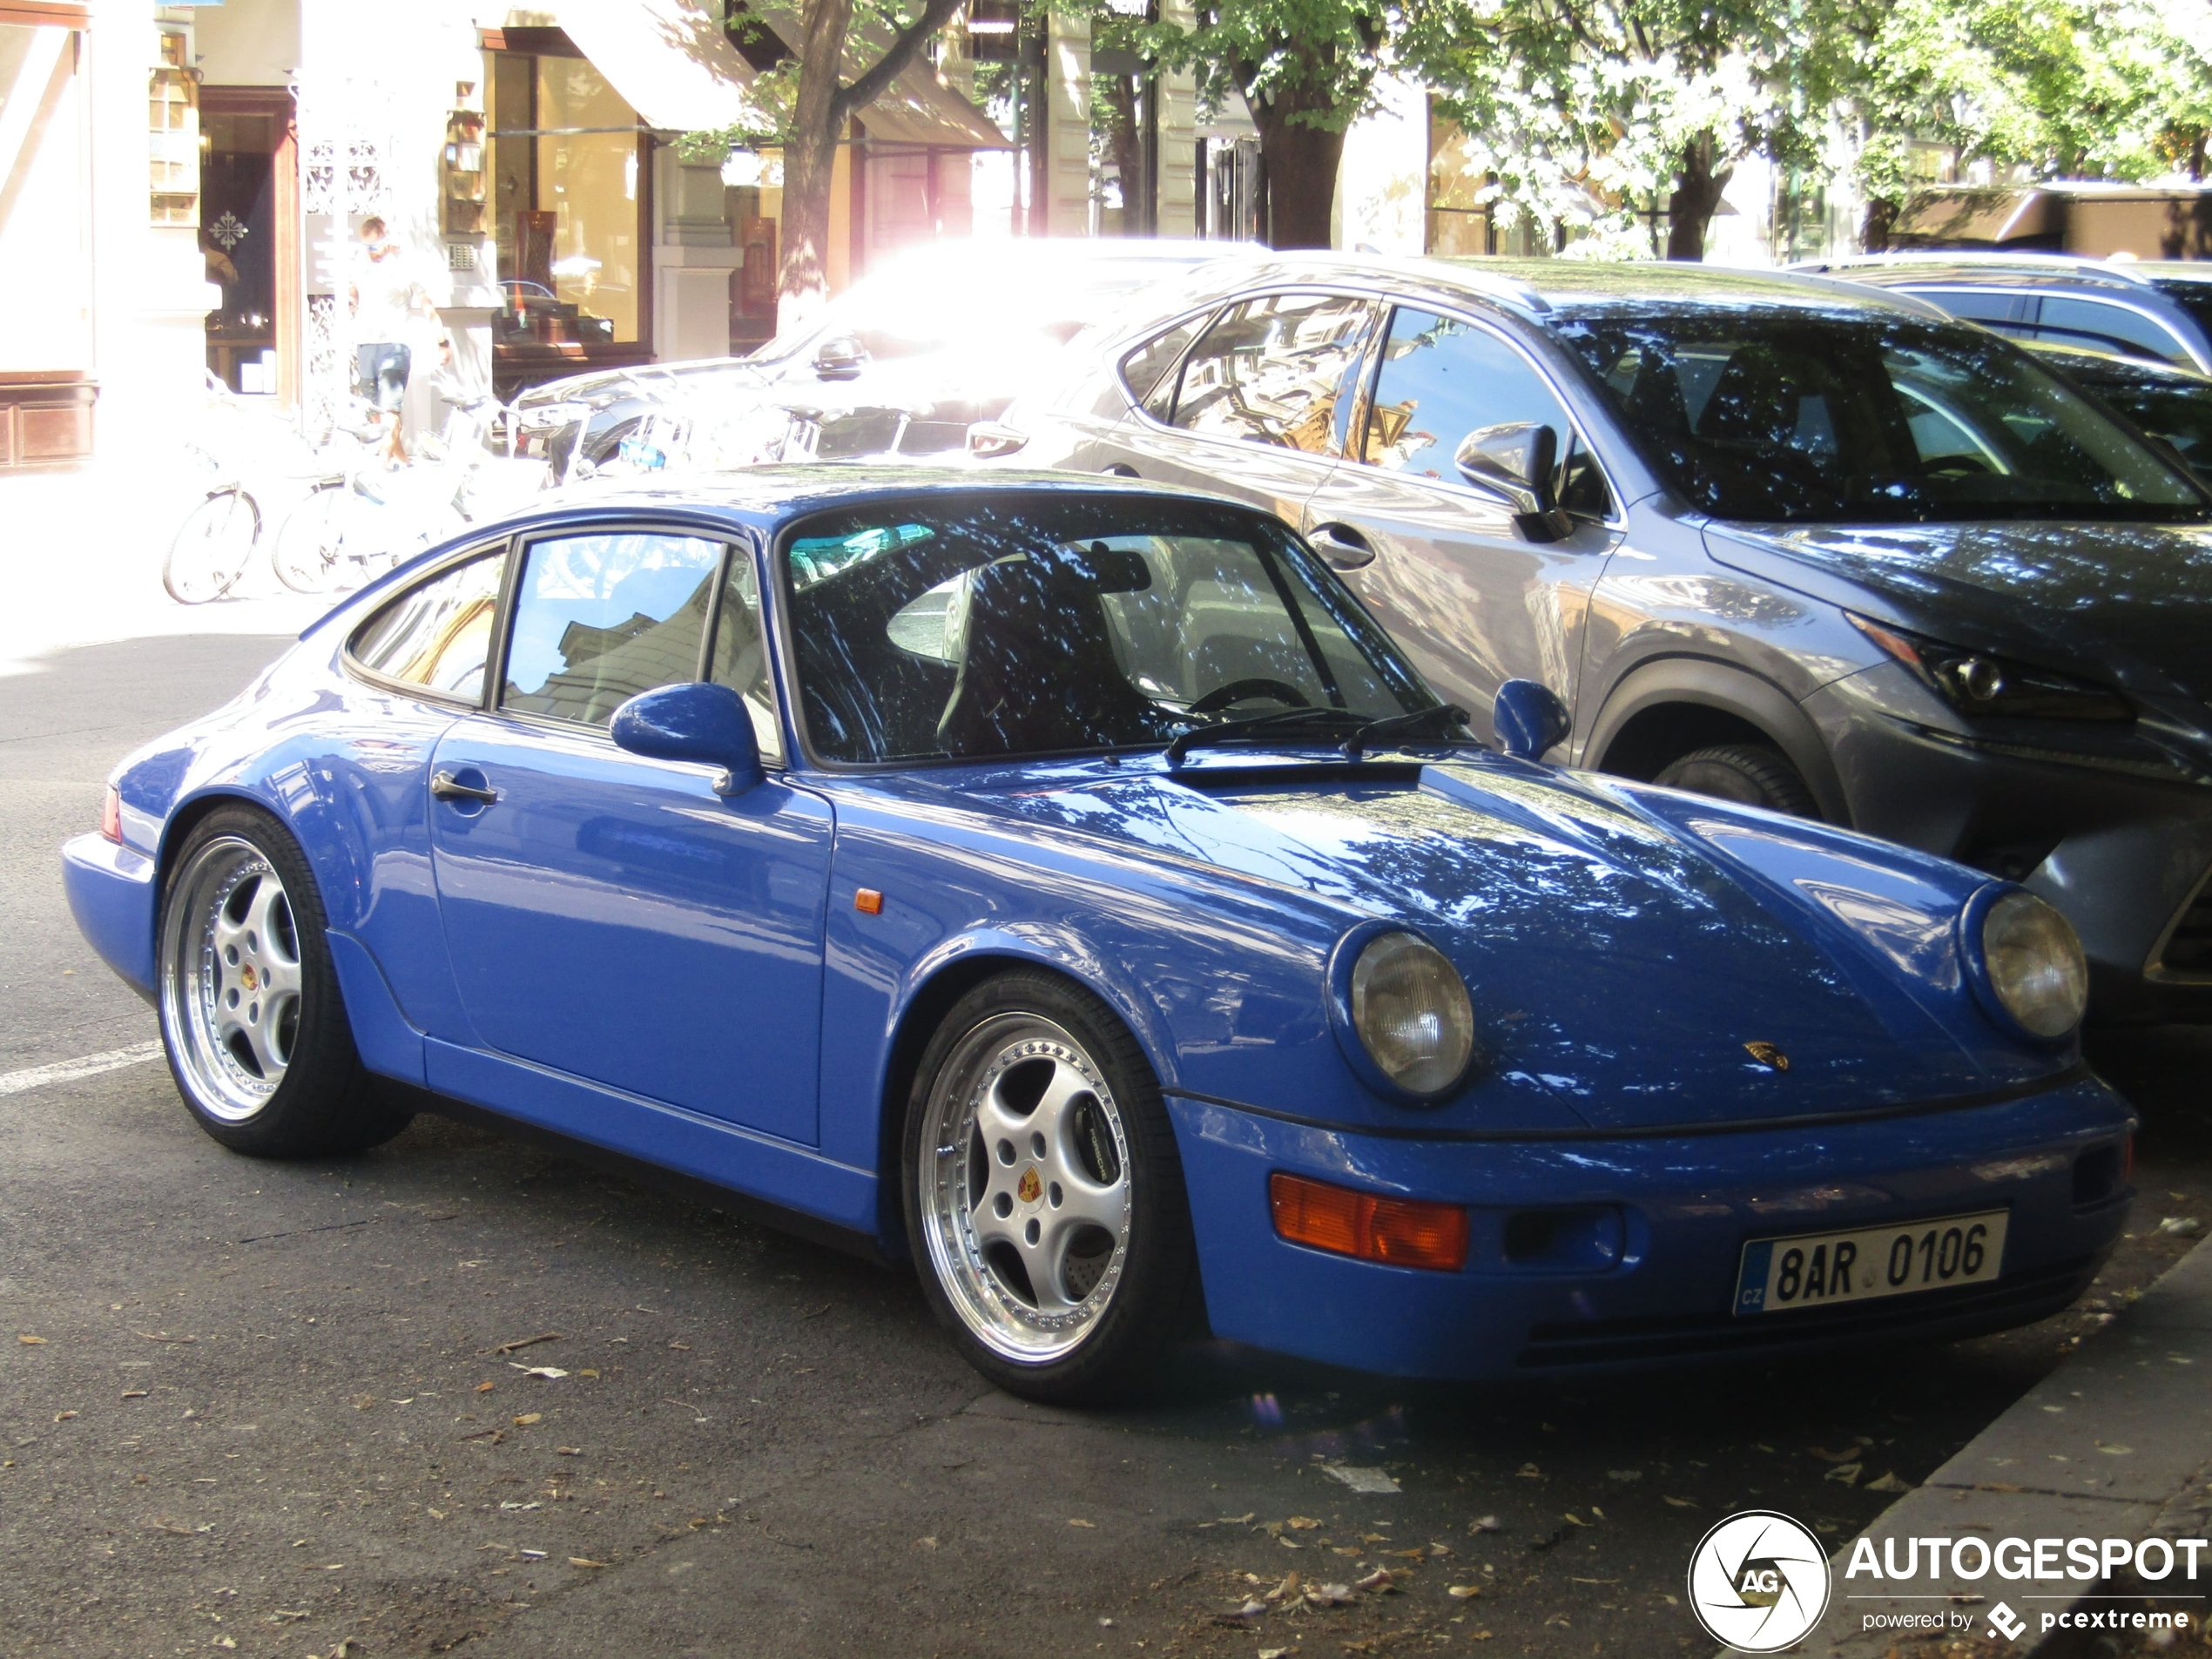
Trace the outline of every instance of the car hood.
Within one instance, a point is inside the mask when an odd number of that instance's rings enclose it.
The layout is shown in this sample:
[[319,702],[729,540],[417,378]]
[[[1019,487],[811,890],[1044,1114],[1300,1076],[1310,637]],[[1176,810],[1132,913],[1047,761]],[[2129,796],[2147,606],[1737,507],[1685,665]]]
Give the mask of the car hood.
[[730,377],[734,384],[760,378],[759,371],[738,359],[713,359],[696,361],[608,369],[570,376],[531,387],[517,395],[516,405],[524,408],[569,401],[588,401],[597,397],[624,395],[631,386],[651,392],[658,387],[665,387],[671,378],[678,381],[696,377]]
[[[1711,525],[1704,534],[1716,561],[1850,606],[1864,606],[1868,590],[1892,602],[1901,614],[1885,618],[1954,644],[2000,651],[2121,689],[2203,731],[2212,723],[2212,526],[2007,522],[1874,527]],[[1822,575],[1836,577],[1858,591],[1824,590]]]
[[[1487,1062],[1477,1089],[1542,1090],[1598,1130],[1625,1130],[1846,1113],[2020,1087],[2063,1062],[2008,1044],[1979,1014],[1963,977],[1956,918],[1982,878],[1958,867],[1843,833],[1693,797],[1568,774],[1502,759],[1359,767],[1258,767],[1213,758],[1171,774],[1163,769],[981,792],[1007,813],[1130,843],[1252,881],[1305,891],[1343,907],[1347,928],[1366,915],[1404,920],[1447,951],[1468,981]],[[1762,1063],[1746,1045],[1769,1042],[1788,1058],[1786,1071]]]

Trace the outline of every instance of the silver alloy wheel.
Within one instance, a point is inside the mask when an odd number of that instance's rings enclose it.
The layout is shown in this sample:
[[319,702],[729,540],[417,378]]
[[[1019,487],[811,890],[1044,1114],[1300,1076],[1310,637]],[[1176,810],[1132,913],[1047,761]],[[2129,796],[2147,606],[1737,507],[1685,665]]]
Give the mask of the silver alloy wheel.
[[955,1313],[975,1339],[1005,1359],[1030,1364],[1055,1360],[1074,1351],[1096,1329],[1123,1276],[1129,1251],[1133,1196],[1127,1137],[1109,1084],[1098,1065],[1064,1028],[1039,1015],[1015,1012],[988,1019],[961,1040],[934,1081],[925,1107],[919,1199],[929,1264]]
[[247,840],[226,835],[202,846],[178,877],[165,919],[160,981],[162,1027],[171,1054],[204,1111],[225,1122],[245,1123],[263,1109],[281,1082],[291,1061],[299,1024],[302,975],[298,931],[289,897],[266,854]]

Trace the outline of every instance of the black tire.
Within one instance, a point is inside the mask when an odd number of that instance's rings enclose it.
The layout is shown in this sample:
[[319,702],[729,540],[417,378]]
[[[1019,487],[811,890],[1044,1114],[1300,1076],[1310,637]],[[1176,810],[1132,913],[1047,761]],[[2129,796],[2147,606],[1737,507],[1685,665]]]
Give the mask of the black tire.
[[1778,751],[1763,745],[1740,743],[1710,746],[1683,756],[1662,769],[1652,781],[1660,785],[1802,818],[1818,819],[1822,814],[1803,777]]
[[[359,1059],[327,941],[326,917],[310,867],[290,833],[255,807],[226,806],[210,813],[190,833],[164,875],[157,960],[158,1005],[165,1049],[179,1094],[204,1131],[226,1148],[257,1157],[306,1157],[360,1151],[388,1140],[405,1128],[414,1114],[390,1103]],[[258,1028],[250,1036],[239,1024],[241,1003],[256,995],[266,998],[267,1019],[260,1022],[261,1001],[248,1002]]]
[[[945,1017],[922,1056],[907,1105],[902,1140],[901,1176],[905,1217],[918,1271],[928,1303],[969,1364],[996,1386],[1027,1399],[1056,1404],[1103,1404],[1134,1397],[1157,1379],[1175,1344],[1203,1324],[1203,1298],[1183,1171],[1157,1079],[1142,1049],[1105,1003],[1080,987],[1045,971],[1016,968],[974,987]],[[992,1066],[966,1058],[1042,1026],[1063,1032],[1104,1085],[1105,1102],[1078,1090],[1065,1116],[1094,1113],[1084,1130],[1091,1146],[1119,1127],[1112,1145],[1128,1184],[1124,1238],[1083,1292],[1096,1305],[1068,1351],[1036,1357],[1013,1357],[977,1332],[974,1288],[961,1285],[961,1268],[974,1275],[988,1258],[965,1227],[968,1254],[945,1242],[949,1217],[961,1212],[974,1163],[965,1147],[954,1164],[936,1155],[937,1136],[947,1130],[940,1087],[973,1102],[1035,1060]],[[1020,1177],[1033,1205],[1060,1204],[1057,1182],[1031,1186],[1038,1164]],[[972,1063],[978,1064],[974,1089],[963,1091],[960,1078]],[[961,1196],[948,1206],[939,1190],[950,1181]],[[1029,1163],[1031,1153],[1023,1150],[1007,1167]],[[1014,1280],[1000,1275],[1001,1291]]]

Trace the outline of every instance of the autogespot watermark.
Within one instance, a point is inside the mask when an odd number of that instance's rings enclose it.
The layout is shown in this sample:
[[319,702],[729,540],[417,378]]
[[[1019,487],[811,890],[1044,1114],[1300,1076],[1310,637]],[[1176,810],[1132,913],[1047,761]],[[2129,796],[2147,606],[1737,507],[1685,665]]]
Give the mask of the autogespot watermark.
[[[2201,1611],[2129,1603],[2205,1600],[2195,1588],[2209,1544],[2203,1538],[1965,1537],[1858,1538],[1843,1572],[1844,1600],[1885,1603],[1857,1613],[1864,1631],[1976,1633],[2010,1642],[2030,1632],[2164,1630],[2185,1633],[2203,1623]],[[1819,1623],[1831,1600],[1831,1568],[1825,1550],[1811,1528],[1777,1512],[1746,1510],[1712,1527],[1693,1552],[1689,1575],[1689,1604],[1704,1631],[1728,1648],[1747,1654],[1778,1653],[1801,1641]],[[1975,1587],[1994,1577],[2026,1610],[2001,1600],[1984,1608]],[[2109,1588],[2129,1576],[2147,1589],[2130,1593]],[[1924,1608],[1897,1606],[1912,1601],[1939,1604]]]
[[[2202,1615],[2186,1609],[2130,1607],[2129,1602],[2204,1599],[2195,1588],[2209,1543],[2204,1538],[1922,1537],[1858,1538],[1844,1572],[1845,1601],[1957,1602],[1973,1593],[1957,1588],[1992,1580],[2021,1586],[2006,1593],[2025,1605],[2025,1615],[2001,1599],[1982,1612],[1957,1604],[1923,1611],[1890,1608],[1860,1612],[1861,1628],[1869,1630],[1972,1632],[1979,1623],[1988,1638],[2015,1641],[2029,1631],[2080,1630],[2105,1631],[2168,1629],[2183,1633],[2202,1623]],[[2123,1574],[2155,1588],[2138,1593],[2091,1593],[2086,1586],[2116,1581]],[[1874,1587],[1929,1585],[1926,1590]]]

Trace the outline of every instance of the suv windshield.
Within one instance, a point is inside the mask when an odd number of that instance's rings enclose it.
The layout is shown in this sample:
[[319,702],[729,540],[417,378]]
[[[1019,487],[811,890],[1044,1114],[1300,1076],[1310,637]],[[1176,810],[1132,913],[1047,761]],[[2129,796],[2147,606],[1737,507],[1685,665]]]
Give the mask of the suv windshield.
[[826,760],[846,763],[994,757],[1163,745],[1184,732],[1267,713],[1269,736],[1344,736],[1361,722],[1431,708],[1436,700],[1343,587],[1276,526],[1237,510],[1144,498],[1050,500],[1014,496],[962,502],[943,511],[917,501],[844,511],[801,524],[785,540],[783,557],[800,705],[813,752]]
[[1676,489],[1694,506],[1726,520],[1853,523],[2020,518],[2167,521],[2204,517],[2208,502],[2187,479],[2017,348],[1975,330],[1858,311],[1714,307],[1568,315],[1557,334],[1585,362],[1622,421]]

